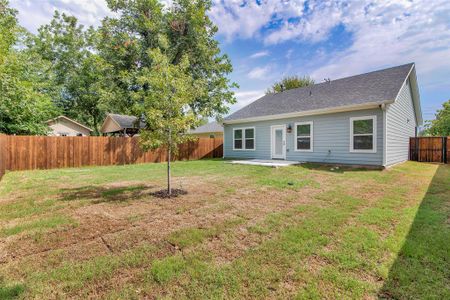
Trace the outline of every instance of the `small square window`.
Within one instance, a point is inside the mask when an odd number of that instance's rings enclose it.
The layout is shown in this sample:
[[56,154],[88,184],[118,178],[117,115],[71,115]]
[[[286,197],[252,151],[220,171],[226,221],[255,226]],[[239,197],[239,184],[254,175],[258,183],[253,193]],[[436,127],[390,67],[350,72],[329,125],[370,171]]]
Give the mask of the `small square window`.
[[253,128],[237,128],[239,129],[234,129],[233,138],[233,149],[236,150],[255,150],[255,129]]
[[234,143],[234,148],[237,149],[242,149],[242,140],[235,140]]
[[254,138],[254,129],[246,129],[245,132],[245,136],[246,140],[248,138]]
[[295,126],[295,150],[298,151],[313,151],[313,122],[303,122],[301,123],[296,123]]
[[350,131],[351,135],[350,140],[350,152],[359,152],[376,153],[376,116],[369,116],[367,117],[360,117],[350,118]]
[[355,120],[353,124],[353,129],[354,127],[353,133],[356,134],[372,134],[373,132],[373,120],[371,119],[367,119],[369,120]]
[[248,149],[254,149],[254,139],[246,139],[245,142],[245,148]]

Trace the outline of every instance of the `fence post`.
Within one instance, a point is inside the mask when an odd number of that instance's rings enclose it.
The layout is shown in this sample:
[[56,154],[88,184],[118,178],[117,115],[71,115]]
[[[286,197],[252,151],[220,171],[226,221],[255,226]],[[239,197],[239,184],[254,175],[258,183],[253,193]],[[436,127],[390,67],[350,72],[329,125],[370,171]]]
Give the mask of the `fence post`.
[[420,142],[419,138],[414,139],[416,140],[416,149],[417,161],[421,161],[420,158],[421,158],[420,155]]
[[442,161],[443,163],[447,163],[448,158],[447,155],[447,137],[442,137]]

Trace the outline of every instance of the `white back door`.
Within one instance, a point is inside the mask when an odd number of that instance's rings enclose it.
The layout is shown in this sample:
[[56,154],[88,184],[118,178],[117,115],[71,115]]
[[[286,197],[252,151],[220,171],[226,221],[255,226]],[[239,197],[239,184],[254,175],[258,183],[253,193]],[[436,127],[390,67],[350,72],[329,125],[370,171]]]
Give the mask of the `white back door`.
[[286,129],[285,125],[276,125],[271,127],[271,146],[272,158],[279,159],[285,159],[286,157]]

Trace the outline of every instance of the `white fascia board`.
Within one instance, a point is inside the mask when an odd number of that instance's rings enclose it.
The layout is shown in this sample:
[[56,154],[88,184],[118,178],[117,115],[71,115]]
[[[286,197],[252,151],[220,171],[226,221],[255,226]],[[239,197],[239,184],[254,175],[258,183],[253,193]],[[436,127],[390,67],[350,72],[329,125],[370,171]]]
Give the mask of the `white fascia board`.
[[290,118],[316,115],[329,114],[341,112],[353,111],[360,110],[377,108],[383,104],[390,104],[394,102],[394,100],[390,100],[386,101],[366,103],[358,105],[353,105],[322,109],[305,111],[303,112],[297,112],[281,114],[264,116],[249,118],[240,119],[232,120],[224,120],[222,124],[228,124],[245,123],[259,121],[273,120]]

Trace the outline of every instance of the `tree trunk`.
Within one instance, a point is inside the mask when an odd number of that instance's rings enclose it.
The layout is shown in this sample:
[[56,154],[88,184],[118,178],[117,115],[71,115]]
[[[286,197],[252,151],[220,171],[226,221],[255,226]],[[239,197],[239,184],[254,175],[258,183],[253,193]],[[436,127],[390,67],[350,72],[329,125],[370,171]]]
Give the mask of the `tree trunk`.
[[171,195],[171,154],[170,145],[168,148],[168,152],[167,169],[167,192],[170,197]]
[[100,136],[100,131],[98,129],[98,125],[97,116],[95,115],[93,115],[93,122],[94,128],[94,132],[96,136]]
[[167,166],[167,177],[168,183],[167,181],[168,193],[169,198],[171,195],[171,128],[169,128],[169,133],[168,142],[169,140],[167,151],[168,149]]

